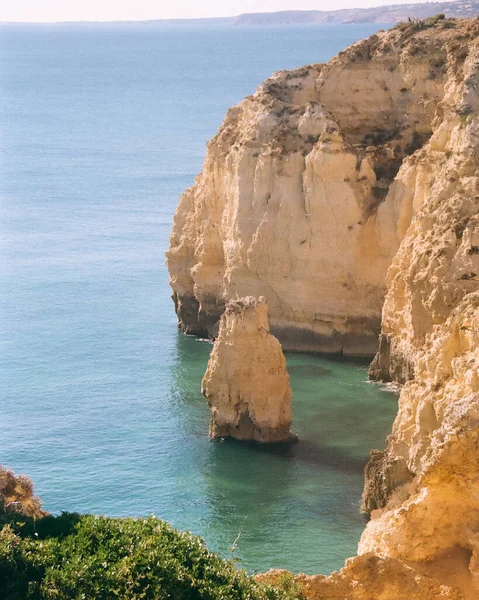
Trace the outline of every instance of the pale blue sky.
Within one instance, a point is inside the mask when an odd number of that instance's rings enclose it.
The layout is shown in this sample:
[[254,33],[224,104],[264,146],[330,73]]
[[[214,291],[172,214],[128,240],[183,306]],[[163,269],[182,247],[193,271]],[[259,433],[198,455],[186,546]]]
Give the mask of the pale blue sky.
[[32,21],[41,22],[91,20],[97,21],[114,20],[141,20],[171,18],[190,18],[224,16],[232,16],[246,12],[269,12],[281,10],[331,10],[343,8],[365,7],[414,2],[419,0],[234,0],[228,1],[220,0],[55,0],[4,0],[0,5],[0,21]]

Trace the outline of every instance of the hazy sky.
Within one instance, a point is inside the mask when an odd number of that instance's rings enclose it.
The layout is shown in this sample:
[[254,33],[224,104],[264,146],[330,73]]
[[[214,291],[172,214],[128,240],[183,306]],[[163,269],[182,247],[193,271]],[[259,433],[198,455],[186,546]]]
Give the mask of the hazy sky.
[[42,22],[88,20],[102,21],[109,20],[142,20],[168,18],[190,18],[220,16],[232,16],[246,12],[269,12],[281,10],[306,10],[310,9],[327,10],[346,8],[375,6],[423,1],[427,0],[229,0],[74,0],[0,0],[0,21],[37,21]]

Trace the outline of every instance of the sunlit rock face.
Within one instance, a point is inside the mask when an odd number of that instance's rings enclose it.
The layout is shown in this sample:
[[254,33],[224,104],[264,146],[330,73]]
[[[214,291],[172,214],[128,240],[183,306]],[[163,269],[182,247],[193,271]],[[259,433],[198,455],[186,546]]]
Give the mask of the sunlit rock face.
[[[229,111],[215,138],[209,142],[206,160],[194,186],[184,193],[177,208],[167,258],[179,324],[186,332],[215,337],[226,301],[237,296],[264,295],[268,300],[271,330],[285,348],[357,355],[372,355],[376,352],[382,307],[386,290],[385,275],[414,215],[427,197],[436,167],[436,152],[444,159],[443,121],[449,117],[444,102],[452,87],[459,88],[465,66],[467,41],[454,41],[450,30],[438,31],[435,37],[398,29],[380,33],[350,47],[326,64],[311,65],[294,71],[278,71],[240,104]],[[434,133],[435,147],[428,142]]]
[[[376,497],[378,509],[374,511],[359,544],[359,553],[372,553],[383,558],[393,558],[427,564],[431,568],[442,563],[444,571],[450,568],[448,560],[462,573],[461,579],[468,594],[464,597],[479,598],[479,538],[477,533],[479,522],[479,291],[465,295],[443,323],[435,326],[415,358],[415,377],[403,387],[399,402],[399,409],[385,453],[390,465],[393,461],[404,464],[410,473],[409,480],[388,489],[385,495]],[[388,477],[386,473],[376,473],[377,481],[383,481]]]
[[[344,569],[329,576],[300,574],[293,577],[293,582],[300,591],[304,600],[466,600],[457,586],[440,583],[436,578],[428,575],[425,569],[415,564],[391,558],[380,558],[372,553],[347,559]],[[281,570],[271,570],[257,576],[257,580],[273,585],[281,585],[291,575]],[[448,561],[449,568],[456,568],[456,561]]]
[[271,327],[285,347],[357,354],[368,351],[383,307],[379,351],[371,366],[371,378],[402,385],[398,413],[384,451],[373,451],[367,470],[362,509],[372,515],[358,545],[358,556],[348,560],[343,570],[331,576],[295,577],[310,600],[477,599],[479,595],[479,27],[478,18],[459,21],[439,20],[427,23],[407,23],[352,46],[329,63],[277,74],[230,112],[210,148],[202,174],[180,202],[171,239],[169,264],[180,323],[187,330],[213,333],[226,300],[234,293],[264,293],[271,307]]
[[[455,572],[465,598],[479,598],[479,209],[479,23],[477,19],[457,23],[446,44],[448,53],[447,84],[433,124],[434,132],[428,143],[403,165],[402,173],[420,199],[416,212],[387,274],[388,291],[383,311],[380,349],[370,369],[372,378],[402,383],[398,413],[384,453],[374,453],[367,468],[363,507],[372,517],[360,541],[358,552],[425,565],[439,577],[441,563],[444,581]],[[459,51],[457,36],[467,44],[467,48]],[[458,57],[464,58],[458,67]]]
[[[447,44],[450,60],[444,98],[437,110],[435,131],[427,144],[403,165],[402,173],[412,190],[419,190],[420,201],[415,215],[387,274],[388,291],[383,310],[379,350],[370,368],[370,376],[374,379],[405,384],[401,394],[398,413],[386,450],[380,460],[377,453],[373,454],[369,467],[363,504],[366,511],[384,507],[392,491],[420,473],[435,432],[442,427],[449,410],[465,397],[477,393],[477,380],[474,373],[477,350],[477,333],[467,320],[475,319],[476,294],[479,290],[479,63],[478,20],[458,22]],[[460,54],[455,44],[458,35],[467,39],[467,49]],[[465,57],[460,70],[456,66],[458,54]]]
[[247,297],[229,302],[222,317],[218,335],[213,348],[202,384],[202,391],[211,409],[210,437],[232,437],[237,439],[264,442],[292,441],[296,438],[290,431],[292,417],[291,412],[292,393],[286,368],[286,361],[279,342],[269,331],[266,298]]

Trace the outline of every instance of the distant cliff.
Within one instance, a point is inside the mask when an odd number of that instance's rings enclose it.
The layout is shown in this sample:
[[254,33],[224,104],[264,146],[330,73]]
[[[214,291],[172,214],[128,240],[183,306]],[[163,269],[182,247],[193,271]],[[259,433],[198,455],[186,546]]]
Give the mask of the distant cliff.
[[[84,22],[86,21],[53,23],[49,25],[76,27],[119,27],[143,26],[148,27],[188,27],[219,26],[290,25],[367,23],[390,24],[402,21],[424,19],[442,13],[449,18],[471,18],[479,15],[479,0],[453,0],[446,2],[432,2],[391,5],[368,8],[343,9],[330,11],[312,10],[295,10],[261,13],[246,13],[230,17],[193,18],[175,19],[163,19],[139,21]],[[0,26],[17,27],[26,23],[0,22]]]
[[274,25],[328,23],[394,23],[411,19],[424,19],[442,13],[449,17],[462,18],[479,16],[479,0],[417,3],[382,6],[369,8],[362,8],[325,11],[318,10],[300,11],[285,11],[265,13],[248,13],[242,14],[235,18],[234,23],[241,25]]

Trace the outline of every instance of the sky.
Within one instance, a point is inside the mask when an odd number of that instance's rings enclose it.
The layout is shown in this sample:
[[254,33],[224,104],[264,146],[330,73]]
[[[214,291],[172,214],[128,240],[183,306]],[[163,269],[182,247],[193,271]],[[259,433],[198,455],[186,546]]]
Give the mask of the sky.
[[333,10],[341,8],[355,8],[425,1],[427,0],[229,0],[154,0],[0,0],[0,21],[54,22],[59,21],[85,21],[140,20],[182,18],[191,18],[233,16],[248,12],[270,12],[282,10]]

